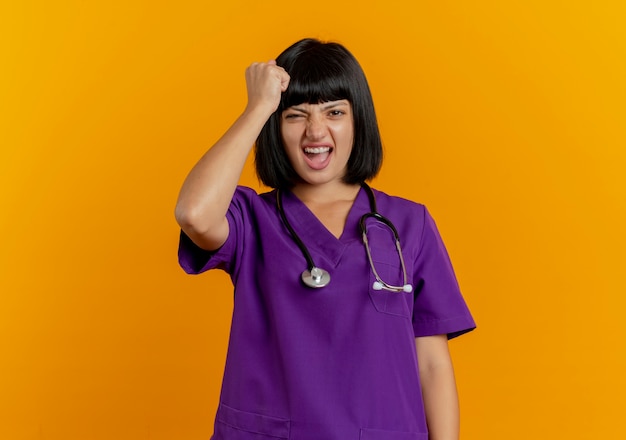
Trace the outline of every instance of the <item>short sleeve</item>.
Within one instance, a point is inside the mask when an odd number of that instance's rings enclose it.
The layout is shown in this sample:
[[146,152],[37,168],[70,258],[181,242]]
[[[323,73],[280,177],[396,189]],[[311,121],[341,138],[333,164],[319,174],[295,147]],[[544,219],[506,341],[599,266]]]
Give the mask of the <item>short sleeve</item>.
[[475,329],[475,323],[461,293],[449,256],[432,217],[424,208],[424,221],[421,242],[414,273],[415,297],[412,321],[415,337],[442,334],[447,334],[450,339]]
[[249,215],[250,198],[257,195],[251,188],[238,187],[235,192],[226,215],[229,226],[229,234],[225,243],[217,251],[207,251],[199,247],[181,230],[179,242],[178,256],[179,264],[187,274],[198,274],[214,268],[222,269],[231,274],[234,272],[243,243],[246,231],[246,219]]

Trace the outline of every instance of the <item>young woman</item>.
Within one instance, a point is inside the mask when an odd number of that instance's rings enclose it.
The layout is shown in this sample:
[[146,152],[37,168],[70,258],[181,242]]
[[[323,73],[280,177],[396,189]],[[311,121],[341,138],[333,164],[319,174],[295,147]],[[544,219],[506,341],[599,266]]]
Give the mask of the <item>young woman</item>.
[[[229,348],[213,438],[231,440],[438,440],[459,439],[459,410],[454,375],[447,344],[448,339],[474,329],[474,322],[462,297],[447,254],[434,223],[424,206],[368,188],[366,182],[376,175],[382,163],[382,149],[373,103],[365,75],[355,58],[340,44],[304,39],[287,48],[275,61],[252,64],[246,71],[248,103],[242,115],[193,168],[182,186],[175,214],[182,229],[179,253],[180,265],[190,274],[218,267],[230,273],[234,286],[234,308]],[[255,141],[257,174],[273,191],[261,194],[237,185],[244,163]]]

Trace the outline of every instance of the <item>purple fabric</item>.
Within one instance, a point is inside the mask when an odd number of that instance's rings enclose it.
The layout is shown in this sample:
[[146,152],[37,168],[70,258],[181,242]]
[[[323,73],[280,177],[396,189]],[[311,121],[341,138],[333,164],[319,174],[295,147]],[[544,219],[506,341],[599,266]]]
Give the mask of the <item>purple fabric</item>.
[[[198,249],[183,232],[179,249],[179,262],[187,273],[199,273],[212,268],[222,268],[231,275],[235,288],[231,334],[219,408],[215,423],[214,440],[267,440],[271,439],[326,440],[427,440],[428,436],[419,381],[414,337],[441,334],[454,337],[473,329],[475,324],[461,295],[449,258],[433,221],[424,206],[375,191],[379,211],[393,222],[399,233],[410,283],[416,288],[413,293],[378,291],[372,289],[374,277],[369,265],[358,227],[359,218],[371,209],[365,191],[360,191],[349,214],[343,235],[337,240],[292,193],[283,194],[284,212],[318,265],[330,272],[331,284],[321,289],[306,288],[299,278],[307,263],[281,221],[277,211],[274,192],[258,195],[250,188],[238,187],[227,215],[231,231],[227,241],[218,251],[211,253]],[[383,280],[394,285],[402,285],[400,264],[390,229],[374,221],[368,221],[368,237],[376,268]]]

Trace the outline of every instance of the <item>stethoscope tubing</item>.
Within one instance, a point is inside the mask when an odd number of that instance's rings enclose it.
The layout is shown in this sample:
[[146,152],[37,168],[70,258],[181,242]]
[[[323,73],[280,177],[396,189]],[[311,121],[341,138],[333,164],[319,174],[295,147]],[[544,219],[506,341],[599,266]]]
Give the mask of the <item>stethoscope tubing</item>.
[[307,248],[303,242],[297,234],[291,225],[286,216],[284,209],[282,205],[282,198],[280,190],[276,190],[276,198],[277,208],[284,225],[286,226],[290,234],[295,242],[301,251],[306,260],[309,271],[313,270],[316,267],[310,254]]
[[[361,184],[367,194],[370,206],[370,212],[363,215],[358,222],[369,263],[376,280],[373,285],[374,290],[385,290],[399,292],[412,292],[412,287],[408,282],[406,267],[400,243],[399,233],[391,221],[377,212],[377,206],[374,194],[371,188],[364,181]],[[403,274],[404,286],[397,286],[391,285],[383,281],[376,270],[372,257],[367,237],[367,231],[366,220],[372,218],[383,223],[391,229],[393,233],[395,244],[399,257]],[[303,272],[301,277],[303,282],[308,286],[314,288],[318,288],[326,286],[330,281],[330,276],[328,272],[316,266],[306,246],[294,230],[287,218],[282,203],[282,195],[280,189],[276,189],[276,198],[277,208],[282,221],[288,230],[291,236],[306,260],[308,269]]]

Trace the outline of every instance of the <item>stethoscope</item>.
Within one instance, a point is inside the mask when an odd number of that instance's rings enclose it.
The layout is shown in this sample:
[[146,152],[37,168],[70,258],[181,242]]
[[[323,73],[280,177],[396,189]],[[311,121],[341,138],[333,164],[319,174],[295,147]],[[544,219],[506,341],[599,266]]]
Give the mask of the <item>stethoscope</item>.
[[[370,208],[370,212],[363,215],[359,221],[359,226],[370,266],[376,280],[371,287],[375,290],[384,290],[396,292],[412,292],[413,288],[408,282],[405,263],[403,257],[399,236],[397,230],[391,221],[377,212],[377,207],[375,197],[373,191],[364,181],[361,185],[365,190],[369,200]],[[396,286],[389,284],[382,280],[377,271],[373,262],[367,236],[366,219],[372,218],[386,225],[393,233],[396,247],[399,257],[403,274],[403,286]],[[280,190],[276,190],[276,200],[279,213],[284,224],[295,242],[300,249],[307,262],[307,269],[302,273],[301,278],[304,284],[312,288],[320,288],[328,285],[330,281],[330,274],[325,270],[316,266],[307,248],[292,227],[285,214],[282,204],[282,198]]]

